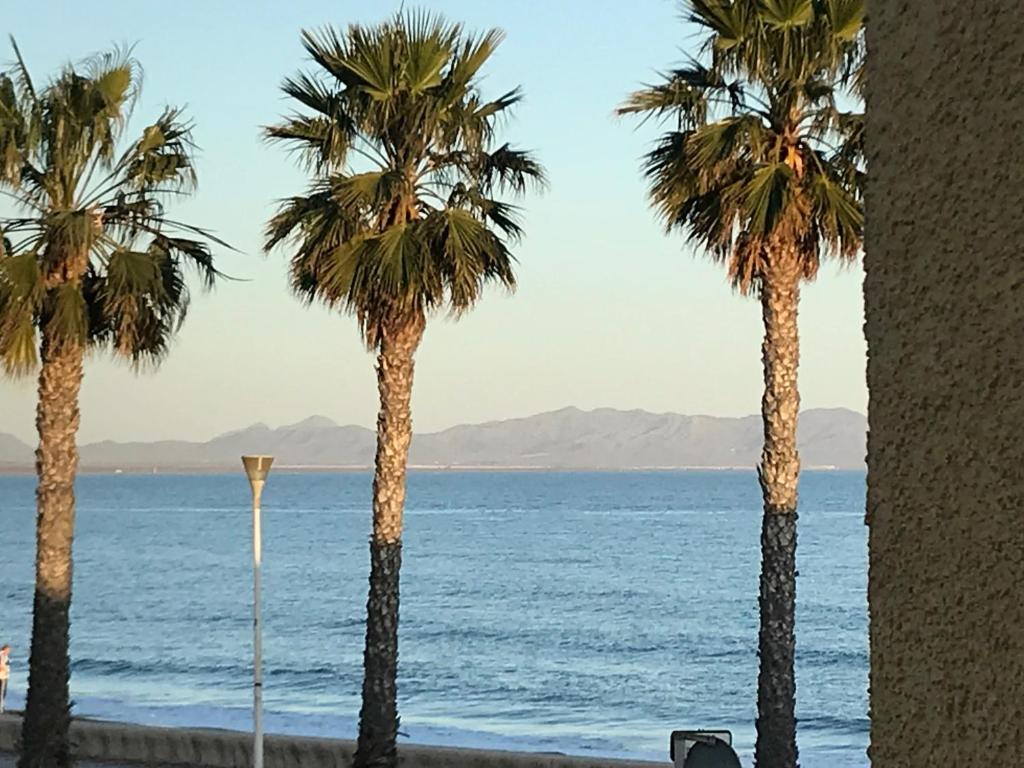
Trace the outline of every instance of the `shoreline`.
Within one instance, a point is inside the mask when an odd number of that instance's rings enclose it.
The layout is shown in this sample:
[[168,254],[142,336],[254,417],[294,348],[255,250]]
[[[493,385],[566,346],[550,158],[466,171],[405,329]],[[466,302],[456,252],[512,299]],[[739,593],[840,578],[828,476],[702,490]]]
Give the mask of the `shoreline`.
[[[408,471],[434,474],[449,473],[527,473],[550,474],[589,473],[625,474],[633,473],[676,472],[755,472],[755,468],[750,466],[675,466],[595,467],[464,465],[417,465],[409,464]],[[240,473],[241,469],[233,465],[199,465],[193,466],[158,467],[111,467],[105,466],[79,467],[77,475],[115,476],[164,475],[172,476],[193,475],[226,475]],[[279,465],[275,464],[273,470],[275,474],[355,474],[371,472],[375,468],[371,465]],[[865,472],[862,468],[830,466],[811,466],[801,468],[801,473],[828,472]],[[0,476],[24,476],[35,475],[35,468],[23,466],[0,466]]]
[[[74,717],[71,726],[74,759],[137,765],[184,765],[208,768],[231,768],[252,763],[252,736],[250,732],[209,728],[169,728]],[[425,768],[668,768],[670,763],[570,756],[561,753],[491,750],[399,744],[399,755],[403,764]],[[347,740],[267,734],[264,741],[265,767],[270,768],[350,768],[356,743]],[[9,712],[0,716],[0,752],[13,753],[20,734],[21,713]]]

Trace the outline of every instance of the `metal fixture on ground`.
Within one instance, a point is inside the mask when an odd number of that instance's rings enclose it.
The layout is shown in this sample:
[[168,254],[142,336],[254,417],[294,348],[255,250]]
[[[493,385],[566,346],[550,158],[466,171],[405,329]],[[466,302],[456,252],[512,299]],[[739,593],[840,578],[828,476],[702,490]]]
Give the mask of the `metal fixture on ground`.
[[731,746],[732,734],[727,730],[681,730],[672,732],[670,739],[670,755],[674,768],[741,768],[740,761]]

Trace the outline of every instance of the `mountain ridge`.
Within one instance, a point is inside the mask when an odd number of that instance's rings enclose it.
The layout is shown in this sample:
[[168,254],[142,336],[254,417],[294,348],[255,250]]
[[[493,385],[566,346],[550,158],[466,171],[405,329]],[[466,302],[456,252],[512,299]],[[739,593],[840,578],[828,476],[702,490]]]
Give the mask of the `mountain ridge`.
[[[762,441],[761,416],[727,417],[599,408],[587,411],[571,406],[530,416],[453,426],[439,431],[413,435],[409,465],[420,468],[451,469],[612,469],[753,468],[759,459]],[[183,469],[206,470],[235,468],[242,453],[267,453],[275,456],[279,467],[339,469],[372,467],[376,432],[365,427],[338,424],[326,417],[314,415],[293,424],[273,428],[261,423],[220,434],[206,441],[169,440],[124,442],[105,440],[80,446],[82,471],[171,471]],[[798,439],[803,468],[862,469],[865,463],[867,421],[864,415],[845,408],[806,409],[800,416]],[[34,462],[33,449],[13,436],[0,432],[0,466],[8,470],[30,469]]]

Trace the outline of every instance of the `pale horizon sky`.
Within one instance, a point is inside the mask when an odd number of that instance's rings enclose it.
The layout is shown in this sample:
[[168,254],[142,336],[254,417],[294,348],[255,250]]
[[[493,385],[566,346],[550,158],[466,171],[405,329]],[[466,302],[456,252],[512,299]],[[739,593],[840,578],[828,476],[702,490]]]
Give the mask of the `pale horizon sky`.
[[[550,190],[521,201],[526,238],[517,248],[519,291],[511,297],[493,289],[470,315],[456,323],[440,317],[431,321],[417,359],[413,406],[415,429],[429,432],[456,424],[522,416],[572,405],[729,416],[758,413],[762,388],[760,306],[731,292],[722,269],[687,247],[679,235],[666,236],[647,204],[639,159],[658,131],[613,117],[613,109],[628,93],[683,59],[681,51],[694,42],[674,0],[608,1],[552,0],[502,4],[466,0],[405,4],[437,11],[474,29],[499,26],[508,36],[485,71],[484,92],[495,95],[519,84],[527,95],[504,134],[513,144],[534,150],[549,171]],[[169,209],[177,217],[214,230],[242,253],[216,252],[219,267],[246,282],[222,283],[211,295],[194,291],[191,313],[167,360],[156,373],[134,374],[126,366],[101,358],[88,360],[82,394],[81,442],[100,440],[204,439],[258,422],[278,426],[321,414],[343,424],[374,425],[378,404],[372,356],[361,345],[353,320],[299,303],[288,292],[285,253],[261,255],[261,230],[277,199],[301,191],[306,178],[283,149],[262,143],[259,129],[292,109],[278,89],[283,77],[307,66],[298,38],[301,28],[381,20],[399,7],[397,2],[254,1],[244,5],[183,0],[151,14],[143,4],[112,0],[101,5],[40,0],[5,20],[37,81],[45,80],[60,64],[119,43],[132,43],[145,71],[144,93],[128,135],[136,133],[166,104],[186,104],[199,146],[199,192],[193,200]],[[816,281],[805,286],[800,308],[802,407],[848,407],[865,413],[867,402],[861,268],[825,265]],[[34,445],[35,382],[0,380],[0,428]],[[13,58],[5,39],[0,61]]]

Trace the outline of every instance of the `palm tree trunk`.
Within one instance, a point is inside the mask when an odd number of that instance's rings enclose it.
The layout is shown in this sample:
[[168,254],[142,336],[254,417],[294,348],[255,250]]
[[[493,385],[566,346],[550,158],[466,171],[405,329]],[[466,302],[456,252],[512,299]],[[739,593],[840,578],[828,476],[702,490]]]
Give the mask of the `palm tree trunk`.
[[760,614],[757,737],[755,749],[755,765],[759,768],[796,768],[798,764],[795,707],[795,626],[797,491],[799,464],[797,448],[797,424],[800,402],[797,380],[799,342],[797,318],[801,275],[796,253],[784,251],[762,280],[761,297],[765,336],[762,348],[765,384],[762,406],[765,442],[758,472],[764,504],[761,540],[762,554],[759,600]]
[[364,658],[364,675],[357,747],[353,768],[394,768],[398,765],[396,744],[399,725],[397,698],[399,591],[402,534],[408,452],[412,437],[411,402],[415,353],[423,333],[424,320],[420,316],[391,322],[382,331],[377,366],[380,409],[377,424],[377,448],[373,489],[373,530],[370,546],[371,565]]
[[78,462],[76,439],[79,422],[79,394],[83,373],[83,348],[76,342],[58,344],[44,332],[37,412],[38,447],[37,452],[37,542],[36,575],[28,686],[19,768],[65,768],[72,765],[69,743],[70,707],[69,617],[72,587],[72,548],[75,512],[74,484]]

